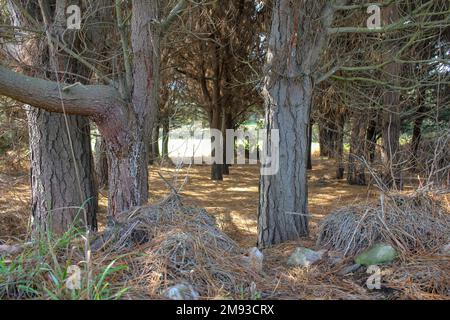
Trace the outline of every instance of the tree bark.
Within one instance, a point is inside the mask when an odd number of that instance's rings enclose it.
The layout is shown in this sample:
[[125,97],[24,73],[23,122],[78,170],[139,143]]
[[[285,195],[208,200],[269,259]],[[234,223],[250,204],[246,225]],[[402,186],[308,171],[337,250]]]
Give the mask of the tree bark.
[[336,179],[343,179],[345,170],[344,165],[343,157],[344,145],[344,137],[345,117],[346,117],[344,112],[339,112],[336,118],[337,124],[336,142],[335,149],[335,154],[334,158],[335,158],[337,163],[336,174]]
[[[33,227],[38,237],[49,232],[61,234],[73,226],[82,227],[86,226],[94,231],[97,227],[96,215],[97,207],[97,192],[94,181],[94,172],[90,141],[90,128],[88,119],[78,116],[67,116],[67,123],[64,115],[52,113],[32,107],[31,100],[25,108],[27,114],[30,146],[31,178],[31,204],[33,220]],[[22,59],[33,68],[38,69],[46,65],[50,71],[55,67],[59,70],[65,70],[72,71],[76,69],[78,74],[87,75],[86,70],[82,68],[73,60],[68,61],[52,52],[45,52],[48,48],[41,41],[34,39],[22,46],[20,51],[24,54],[18,59]],[[26,26],[25,19],[20,11],[12,1],[7,4],[15,26]],[[54,16],[53,32],[61,34],[60,25],[64,8],[61,1],[57,1]],[[36,3],[25,7],[30,15],[37,17],[41,16],[39,5]],[[51,63],[49,57],[53,58],[56,66]],[[29,71],[25,73],[36,75],[38,73]],[[32,90],[25,94],[32,95]],[[52,72],[49,77],[55,78]],[[19,2],[20,6],[26,4]],[[65,75],[65,79],[71,78]]]
[[159,138],[160,125],[158,124],[153,128],[152,132],[152,136],[150,145],[150,149],[149,164],[153,164],[155,160],[159,158],[160,157]]
[[[223,119],[222,127],[223,145],[223,160],[222,171],[223,175],[229,175],[230,173],[230,164],[226,161],[227,159],[226,150],[227,142],[228,144],[227,139],[226,130],[230,129],[234,129],[233,116],[230,112],[225,112]],[[229,142],[234,144],[234,140],[233,142]]]
[[312,141],[313,127],[313,123],[311,119],[309,124],[308,131],[308,141],[307,160],[307,170],[311,170],[313,169],[312,164]]
[[[219,163],[217,163],[214,159],[215,156],[217,151],[212,147],[216,145],[219,147],[223,149],[223,146],[220,146],[216,143],[215,142],[213,137],[211,137],[211,157],[213,157],[213,159],[211,167],[211,180],[216,181],[222,181],[223,179],[223,165]],[[210,117],[210,128],[222,131],[221,128],[221,119],[222,113],[220,108],[214,108],[212,113]]]
[[94,159],[95,165],[94,165],[96,174],[97,188],[102,189],[107,188],[108,184],[108,170],[107,153],[107,149],[105,139],[100,136],[96,137],[95,150],[95,155]]
[[314,71],[327,42],[325,28],[332,23],[334,10],[330,3],[323,1],[302,1],[276,0],[273,7],[272,22],[267,61],[268,70],[265,81],[264,90],[266,105],[266,127],[268,131],[265,141],[267,147],[276,142],[272,137],[271,130],[279,130],[279,171],[272,175],[261,175],[259,188],[260,200],[258,212],[258,247],[265,247],[308,235],[307,182],[307,160],[308,138],[314,79]]
[[350,185],[364,185],[366,184],[364,163],[362,161],[364,158],[365,130],[364,122],[361,115],[353,115],[352,122],[350,149],[348,160],[348,169],[347,180]]
[[[382,159],[384,168],[383,179],[384,185],[388,188],[397,189],[401,190],[403,188],[402,175],[402,171],[400,161],[400,147],[399,142],[401,125],[400,110],[400,92],[396,89],[392,89],[388,88],[384,93],[382,100],[383,102],[382,128],[383,146]],[[394,85],[398,85],[401,72],[401,65],[396,62],[392,62],[384,67],[384,72],[388,75],[389,79],[393,81]],[[395,4],[387,7],[383,15],[385,23],[391,23],[398,20],[398,10]],[[398,45],[394,43],[392,49],[384,55],[384,61],[391,61],[398,51]]]
[[162,128],[163,126],[162,135],[162,156],[164,159],[168,159],[169,157],[169,137],[170,125],[169,120],[167,117],[162,120]]

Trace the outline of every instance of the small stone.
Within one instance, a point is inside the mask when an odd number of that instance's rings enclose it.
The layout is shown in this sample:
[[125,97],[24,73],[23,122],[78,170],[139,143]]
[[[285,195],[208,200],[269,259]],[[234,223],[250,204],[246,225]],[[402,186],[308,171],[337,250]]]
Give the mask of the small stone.
[[343,269],[339,272],[339,275],[343,275],[342,276],[356,272],[361,266],[360,264],[355,264],[348,266]]
[[167,289],[164,294],[165,297],[172,300],[198,300],[199,296],[198,292],[194,289],[192,285],[184,283],[180,283]]
[[23,247],[19,245],[0,245],[0,256],[5,255],[14,255],[20,253],[23,249]]
[[315,251],[308,248],[300,247],[299,247],[295,249],[295,250],[288,259],[287,264],[291,266],[302,266],[307,267],[321,260],[325,252],[325,250]]
[[254,247],[250,249],[249,248],[247,255],[243,257],[244,261],[251,269],[256,271],[257,272],[261,272],[263,268],[263,263],[264,255],[258,248]]
[[376,244],[376,245],[367,250],[355,257],[355,263],[366,266],[375,265],[386,263],[390,262],[394,260],[396,256],[396,252],[394,248],[390,245],[384,244]]
[[337,252],[328,252],[328,258],[331,265],[334,266],[342,264],[344,262],[344,258],[342,254]]

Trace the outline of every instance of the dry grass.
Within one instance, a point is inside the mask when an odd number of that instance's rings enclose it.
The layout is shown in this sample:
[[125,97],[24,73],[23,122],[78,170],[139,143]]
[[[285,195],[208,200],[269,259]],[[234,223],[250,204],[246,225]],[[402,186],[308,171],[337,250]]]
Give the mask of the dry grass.
[[104,250],[96,255],[107,253],[121,254],[129,252],[139,253],[134,262],[130,277],[134,290],[138,290],[150,298],[159,298],[168,287],[180,283],[189,283],[193,285],[202,298],[226,297],[239,298],[250,298],[256,293],[251,290],[252,283],[262,283],[262,278],[245,262],[243,253],[235,242],[216,227],[215,219],[203,209],[185,206],[177,195],[173,194],[162,201],[152,205],[132,209],[119,215],[113,226],[105,230],[102,236],[93,245],[93,249]]
[[[130,289],[121,298],[145,298],[160,299],[162,290],[179,281],[192,282],[203,298],[208,299],[217,297],[279,299],[449,299],[449,258],[435,254],[431,250],[414,254],[408,253],[390,265],[383,267],[382,290],[369,291],[364,283],[369,276],[364,269],[349,275],[339,275],[342,269],[353,262],[350,255],[336,264],[333,256],[343,256],[337,251],[330,250],[322,262],[309,268],[290,267],[285,263],[296,246],[304,246],[317,249],[316,242],[320,222],[338,207],[353,207],[353,222],[358,222],[370,202],[377,201],[373,214],[379,214],[379,194],[374,190],[358,186],[349,186],[346,181],[333,179],[333,161],[315,159],[313,171],[309,172],[309,210],[312,215],[310,238],[266,249],[263,273],[259,274],[247,266],[242,258],[245,251],[256,244],[256,210],[258,202],[258,168],[254,166],[233,166],[223,182],[214,182],[209,179],[210,168],[206,165],[180,169],[169,167],[152,166],[150,172],[150,188],[152,205],[130,211],[118,218],[115,225],[120,232],[113,232],[114,236],[105,236],[106,247],[93,254],[91,266],[94,273],[102,272],[105,266],[114,261],[116,265],[127,265],[129,269],[108,275],[107,279],[113,293],[125,287]],[[25,233],[28,220],[29,187],[26,172],[18,173],[3,171],[0,177],[0,236],[4,241]],[[183,204],[163,201],[171,192],[161,177],[160,173],[178,189],[183,197]],[[431,210],[433,218],[445,206],[449,209],[448,202],[439,202],[427,197],[424,205]],[[100,198],[100,229],[105,231],[106,196]],[[398,241],[405,247],[413,246],[412,237],[402,234]],[[424,248],[436,248],[440,241],[419,240]],[[406,231],[410,235],[427,233],[422,227]],[[398,204],[385,197],[386,205],[393,211]],[[82,253],[71,257],[74,263],[83,258]],[[433,234],[442,234],[442,228],[432,229]],[[423,216],[416,216],[418,222]]]
[[325,218],[321,224],[317,242],[321,246],[342,252],[346,254],[356,254],[377,242],[389,243],[395,246],[401,253],[436,252],[444,245],[450,242],[450,211],[445,197],[441,194],[422,191],[409,194],[392,194],[380,195],[380,201],[368,203],[363,205],[344,207],[337,210]]

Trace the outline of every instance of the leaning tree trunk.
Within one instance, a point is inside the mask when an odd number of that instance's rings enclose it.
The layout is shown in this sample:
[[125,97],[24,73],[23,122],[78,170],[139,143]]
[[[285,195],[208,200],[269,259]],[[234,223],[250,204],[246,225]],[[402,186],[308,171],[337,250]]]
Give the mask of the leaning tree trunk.
[[314,80],[317,64],[326,45],[327,39],[325,30],[333,21],[334,9],[331,3],[325,1],[275,0],[273,10],[271,31],[267,56],[267,71],[264,88],[266,107],[266,127],[268,131],[265,140],[266,146],[278,145],[271,130],[279,130],[278,154],[271,154],[279,164],[279,170],[260,177],[260,199],[258,213],[258,247],[264,247],[290,240],[297,239],[308,234],[307,182],[307,169],[308,137]]
[[169,119],[170,118],[166,117],[162,120],[162,128],[163,126],[162,135],[162,158],[167,159],[169,158],[169,136],[170,124]]

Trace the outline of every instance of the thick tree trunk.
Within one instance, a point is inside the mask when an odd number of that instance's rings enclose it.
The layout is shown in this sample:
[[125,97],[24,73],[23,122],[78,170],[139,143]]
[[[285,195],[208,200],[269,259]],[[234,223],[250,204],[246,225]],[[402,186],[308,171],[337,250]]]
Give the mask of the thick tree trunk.
[[309,120],[312,92],[312,83],[310,78],[304,78],[301,86],[296,80],[278,79],[269,90],[268,94],[272,103],[268,108],[266,118],[269,129],[279,129],[280,142],[279,149],[279,172],[274,175],[262,176],[260,180],[260,201],[258,217],[259,226],[258,239],[258,245],[262,247],[287,241],[297,239],[308,234],[307,185],[307,161]]
[[33,221],[34,229],[40,233],[50,231],[60,235],[74,225],[80,227],[85,225],[84,209],[86,214],[87,223],[90,228],[96,229],[97,194],[94,182],[89,129],[89,120],[78,116],[68,116],[68,120],[73,149],[73,154],[72,152],[63,116],[34,108],[28,106],[27,113],[29,127],[30,143],[32,206]]
[[[128,114],[125,118],[122,114],[111,114],[111,118],[97,119],[99,128],[103,133],[108,145],[109,181],[108,204],[108,212],[112,217],[131,207],[145,204],[148,199],[148,152],[150,136],[158,114],[157,96],[159,92],[159,75],[160,29],[150,21],[158,21],[159,17],[158,1],[132,0],[131,34],[131,44],[133,55],[133,85],[130,105],[120,107],[122,113],[124,108]],[[113,127],[117,120],[118,127]]]
[[278,155],[272,153],[272,157],[278,158],[279,170],[270,175],[261,175],[259,188],[260,200],[258,214],[258,247],[264,247],[290,240],[297,239],[308,234],[307,181],[308,135],[313,91],[314,71],[328,40],[324,29],[331,25],[334,15],[334,10],[330,2],[322,1],[306,1],[276,0],[273,7],[271,31],[267,56],[268,71],[266,75],[264,90],[266,105],[266,127],[268,131],[265,140],[266,146],[277,145],[270,130],[279,130]]
[[[82,227],[86,226],[95,230],[97,226],[96,216],[97,206],[97,192],[94,181],[94,172],[90,141],[89,119],[78,116],[67,116],[67,123],[64,115],[51,113],[26,105],[30,146],[32,206],[33,227],[38,236],[50,231],[56,234],[62,234],[73,226]],[[46,65],[51,71],[55,66],[59,70],[67,70],[71,71],[78,68],[77,73],[83,75],[84,69],[79,67],[75,61],[68,61],[52,52],[45,52],[46,45],[38,40],[31,40],[21,47],[22,56],[18,57],[33,68],[38,69]],[[13,20],[13,24],[17,26],[24,26],[26,20],[13,2],[9,2],[8,6]],[[59,28],[61,23],[63,9],[61,1],[56,4],[53,32],[62,33]],[[42,16],[39,4],[35,3],[25,7],[34,17]],[[49,60],[50,55],[53,59],[54,65]],[[52,71],[50,77],[56,78]]]
[[[130,90],[121,90],[105,85],[73,85],[60,91],[55,82],[28,77],[11,71],[0,66],[0,94],[5,95],[17,100],[53,112],[66,113],[74,115],[89,116],[96,124],[106,142],[109,168],[108,213],[113,216],[133,206],[138,206],[146,203],[148,196],[148,157],[149,139],[158,111],[156,99],[159,88],[159,47],[162,29],[160,25],[153,21],[160,21],[158,1],[132,0],[131,41],[133,57],[132,83],[127,83]],[[177,8],[174,13],[163,22],[163,26],[167,27],[179,12]],[[131,78],[127,74],[126,79]]]
[[[401,163],[400,156],[400,147],[399,143],[401,126],[400,111],[400,92],[396,89],[387,88],[382,98],[383,104],[382,127],[383,147],[382,158],[384,170],[383,175],[383,182],[387,188],[397,189],[401,190],[403,188]],[[393,81],[394,85],[398,85],[401,72],[401,64],[396,62],[392,62],[384,67],[384,71],[389,79],[389,81]],[[387,7],[383,13],[384,23],[391,23],[398,20],[398,10],[395,4]],[[397,44],[393,43],[392,49],[384,54],[384,61],[391,61],[393,57],[398,51]]]

